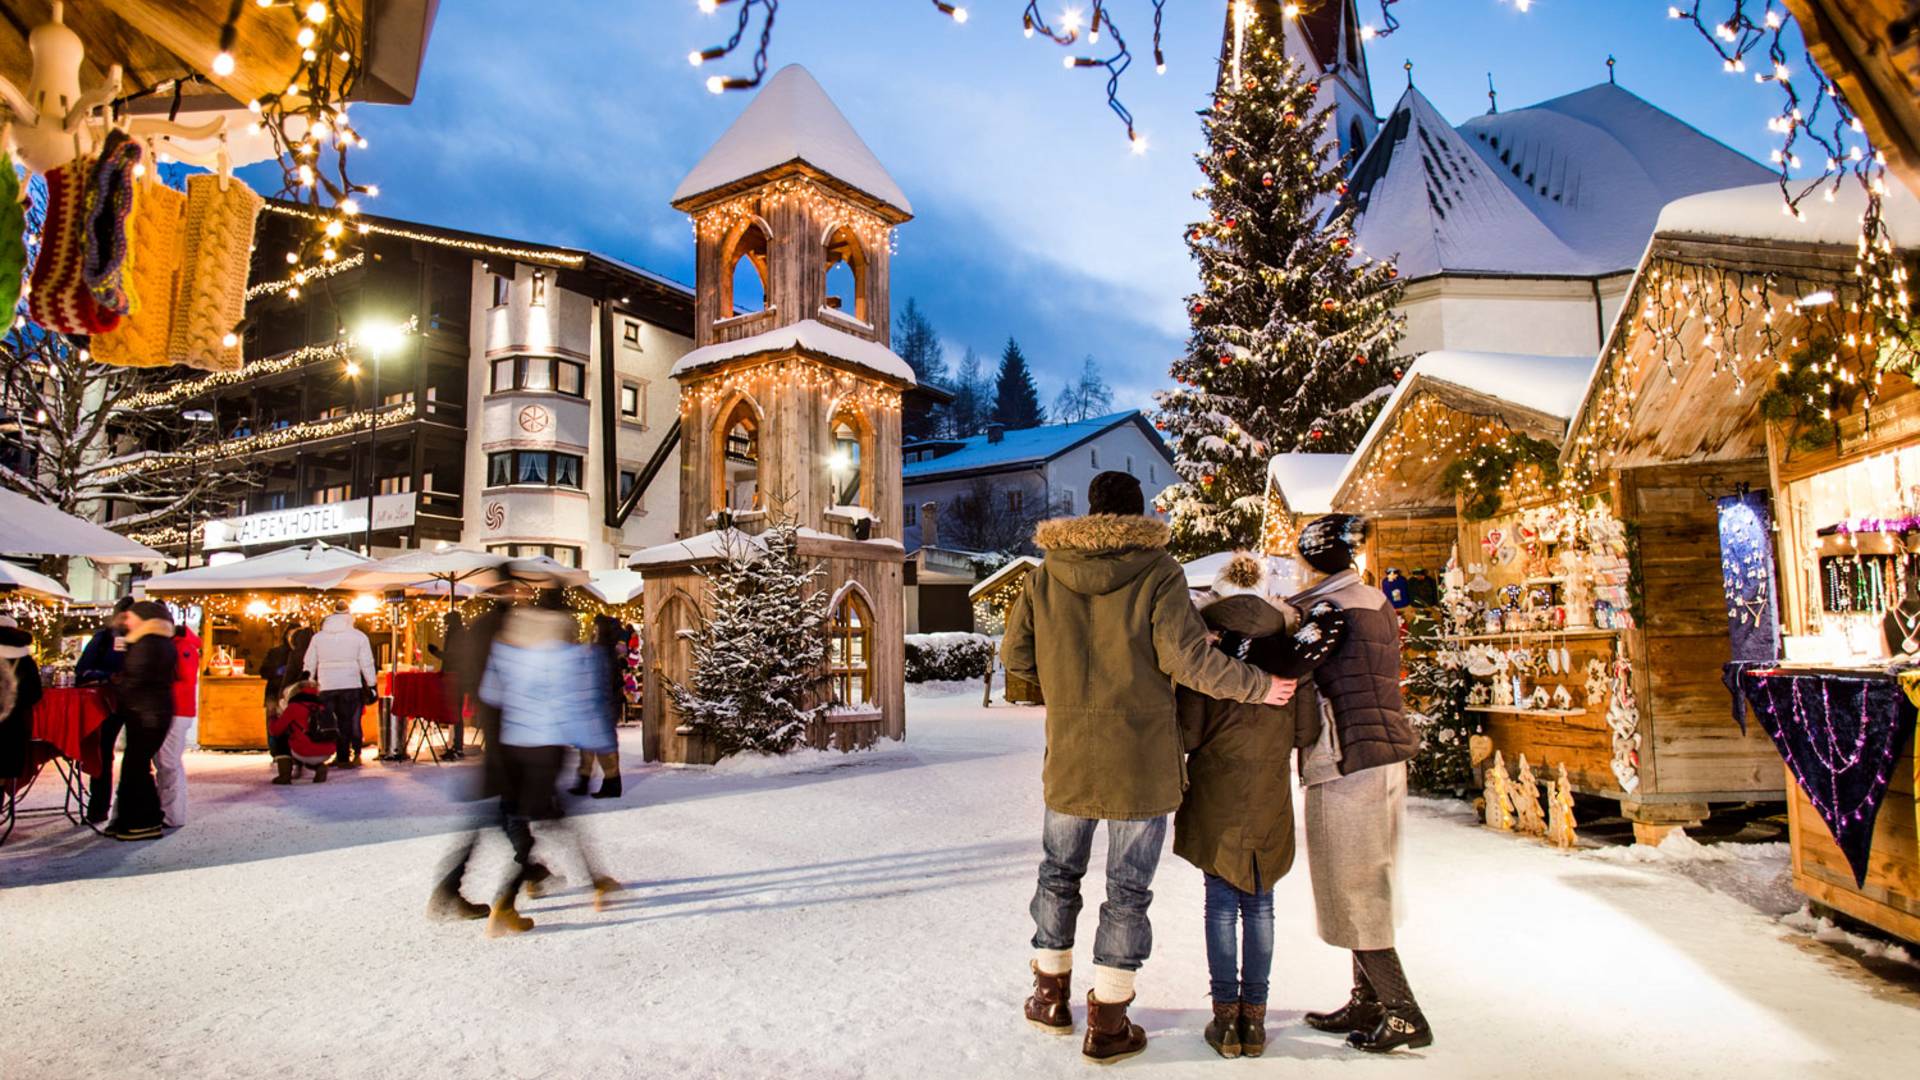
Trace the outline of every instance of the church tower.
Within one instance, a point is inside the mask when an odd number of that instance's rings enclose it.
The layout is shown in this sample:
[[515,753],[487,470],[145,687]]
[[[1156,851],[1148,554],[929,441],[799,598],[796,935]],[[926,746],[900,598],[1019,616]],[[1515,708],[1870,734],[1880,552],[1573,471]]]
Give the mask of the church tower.
[[645,575],[647,678],[644,721],[649,759],[712,761],[703,737],[677,721],[663,682],[687,683],[693,662],[684,632],[700,626],[707,596],[699,569],[713,562],[724,538],[758,534],[776,519],[800,525],[798,554],[822,569],[831,629],[825,687],[835,705],[831,718],[806,736],[813,746],[848,748],[904,736],[904,556],[901,537],[901,399],[916,384],[911,367],[889,348],[891,231],[912,216],[907,198],[809,72],[796,65],[780,70],[679,185],[672,205],[691,216],[696,246],[696,346],[670,372],[680,385],[680,541],[638,553],[631,564]]

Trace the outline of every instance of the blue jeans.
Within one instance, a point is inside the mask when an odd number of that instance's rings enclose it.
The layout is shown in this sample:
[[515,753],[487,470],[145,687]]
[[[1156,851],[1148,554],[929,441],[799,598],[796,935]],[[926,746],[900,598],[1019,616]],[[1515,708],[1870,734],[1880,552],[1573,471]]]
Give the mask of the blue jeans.
[[[1222,878],[1208,873],[1205,877],[1205,933],[1213,1002],[1220,1003],[1242,1002],[1261,1006],[1267,1003],[1270,971],[1274,948],[1273,892],[1246,893]],[[1236,942],[1237,931],[1244,927],[1242,941]]]
[[[1137,972],[1150,953],[1153,938],[1147,912],[1153,896],[1150,888],[1166,837],[1167,817],[1144,820],[1106,820],[1108,843],[1106,900],[1101,906],[1093,958],[1096,965]],[[1068,950],[1074,947],[1077,919],[1082,907],[1080,884],[1088,868],[1094,834],[1100,820],[1071,817],[1047,809],[1043,827],[1043,857],[1030,910],[1037,929],[1031,943],[1035,949]]]

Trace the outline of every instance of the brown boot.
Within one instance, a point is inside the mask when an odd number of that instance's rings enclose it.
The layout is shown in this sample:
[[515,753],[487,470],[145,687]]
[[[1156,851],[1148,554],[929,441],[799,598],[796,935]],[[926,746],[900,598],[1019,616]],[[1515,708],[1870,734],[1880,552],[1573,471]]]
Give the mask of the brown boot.
[[1259,1057],[1263,1054],[1266,1043],[1266,1033],[1264,1025],[1267,1009],[1265,1004],[1242,1003],[1240,1007],[1238,1028],[1242,1055],[1246,1057]]
[[1041,972],[1036,963],[1029,961],[1034,977],[1034,992],[1025,1002],[1025,1016],[1035,1028],[1053,1035],[1072,1035],[1074,1023],[1069,1004],[1071,996],[1071,972],[1049,974]]
[[316,784],[325,782],[327,778],[329,769],[328,765],[324,760],[313,767],[313,777],[312,782]]
[[1143,1029],[1129,1020],[1127,1011],[1134,997],[1119,1003],[1100,1003],[1089,990],[1087,997],[1088,1026],[1083,1045],[1083,1058],[1097,1064],[1109,1064],[1138,1055],[1146,1048],[1148,1039]]
[[620,882],[608,876],[598,875],[592,879],[593,907],[596,912],[605,911],[617,897],[621,889]]
[[1243,1052],[1240,1030],[1241,1003],[1235,1002],[1221,1003],[1216,1001],[1212,1006],[1213,1018],[1206,1028],[1204,1034],[1205,1041],[1223,1058],[1238,1058]]
[[275,785],[287,785],[291,783],[293,763],[291,758],[285,757],[276,757],[274,763],[277,775],[270,782]]
[[510,900],[503,905],[497,903],[492,909],[486,930],[486,937],[493,938],[524,933],[534,926],[533,920],[519,913]]

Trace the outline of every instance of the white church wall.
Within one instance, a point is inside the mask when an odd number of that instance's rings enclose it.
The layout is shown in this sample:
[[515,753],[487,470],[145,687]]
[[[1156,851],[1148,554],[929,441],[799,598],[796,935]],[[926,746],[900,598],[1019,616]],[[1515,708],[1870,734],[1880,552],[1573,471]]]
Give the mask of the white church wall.
[[1399,311],[1407,318],[1407,332],[1400,351],[1409,358],[1440,349],[1552,356],[1597,356],[1604,334],[1623,304],[1631,274],[1620,274],[1601,279],[1540,279],[1442,276],[1409,284]]

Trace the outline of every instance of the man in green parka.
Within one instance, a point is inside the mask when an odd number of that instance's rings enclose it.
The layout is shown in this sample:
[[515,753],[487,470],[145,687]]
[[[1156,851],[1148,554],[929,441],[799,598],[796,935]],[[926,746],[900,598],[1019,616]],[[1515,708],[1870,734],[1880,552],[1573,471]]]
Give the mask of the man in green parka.
[[1035,531],[1035,543],[1045,554],[1009,615],[1001,652],[1009,675],[1039,683],[1046,705],[1044,856],[1032,905],[1035,990],[1024,1008],[1030,1023],[1053,1034],[1071,1034],[1070,981],[1081,881],[1088,867],[1095,828],[1104,820],[1108,831],[1107,900],[1101,907],[1083,1054],[1101,1063],[1132,1056],[1146,1047],[1146,1033],[1127,1018],[1136,973],[1151,950],[1150,887],[1166,837],[1167,816],[1181,805],[1186,757],[1176,715],[1175,684],[1224,700],[1282,705],[1291,698],[1294,684],[1212,649],[1179,564],[1166,550],[1170,530],[1145,515],[1145,499],[1137,479],[1126,473],[1104,472],[1088,486],[1089,516],[1043,522]]

